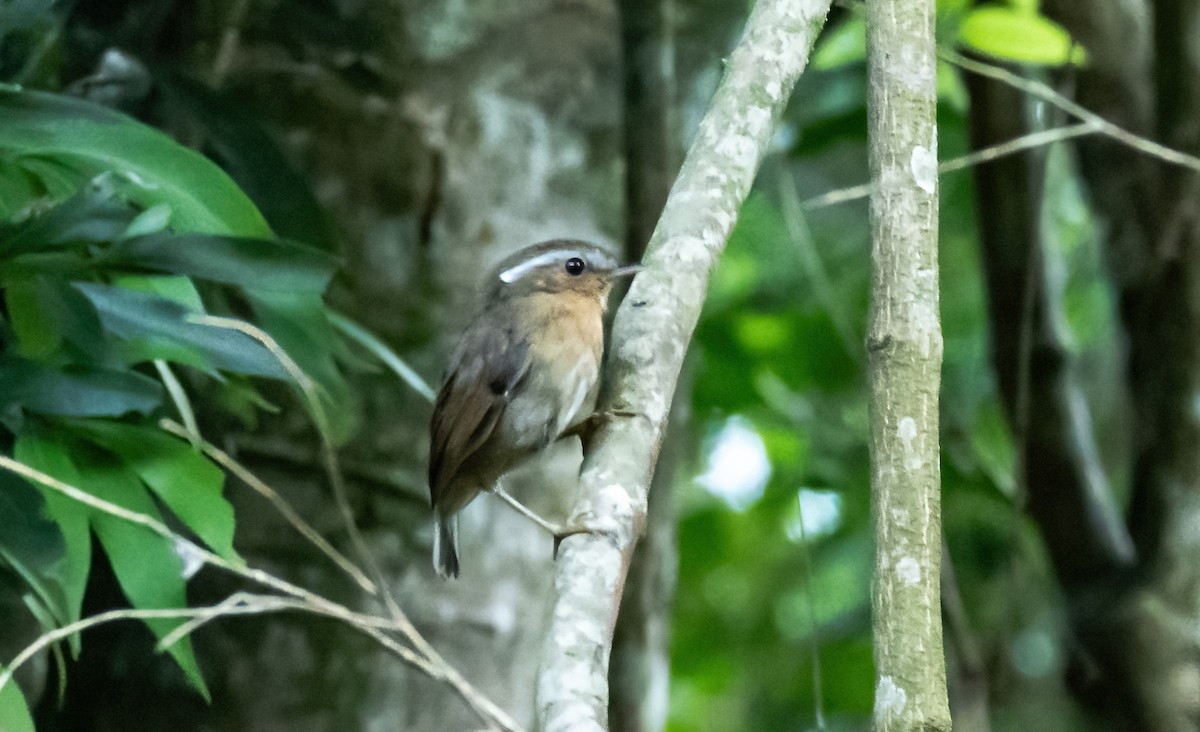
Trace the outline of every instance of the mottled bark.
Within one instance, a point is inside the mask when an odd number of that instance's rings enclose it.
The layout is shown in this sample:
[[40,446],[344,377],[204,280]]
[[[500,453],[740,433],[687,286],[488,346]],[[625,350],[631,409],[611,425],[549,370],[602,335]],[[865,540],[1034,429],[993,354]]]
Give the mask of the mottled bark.
[[874,635],[876,674],[874,725],[876,730],[950,730],[943,648],[939,585],[941,550],[940,502],[939,395],[943,343],[938,310],[936,72],[933,1],[872,0],[867,6],[869,152],[872,183],[876,186],[870,200],[873,269],[868,337],[872,512],[875,525],[876,557],[873,587]]
[[573,514],[598,532],[568,537],[561,547],[555,583],[558,594],[539,673],[537,707],[539,721],[544,731],[603,729],[607,724],[607,667],[614,622],[630,557],[645,520],[648,488],[682,362],[703,303],[709,273],[720,253],[770,140],[774,126],[828,11],[828,1],[759,0],[751,13],[743,39],[729,58],[725,75],[679,174],[644,258],[647,269],[635,279],[616,316],[607,375],[608,395],[601,406],[617,413],[600,428],[583,466],[581,495]]

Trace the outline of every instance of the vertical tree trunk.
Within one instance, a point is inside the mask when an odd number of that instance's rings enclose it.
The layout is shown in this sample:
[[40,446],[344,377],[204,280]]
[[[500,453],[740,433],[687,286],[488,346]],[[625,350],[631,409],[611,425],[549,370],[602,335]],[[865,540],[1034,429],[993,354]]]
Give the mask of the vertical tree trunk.
[[[1125,728],[1151,731],[1195,729],[1200,720],[1200,667],[1191,630],[1200,616],[1200,570],[1195,551],[1200,514],[1200,415],[1194,407],[1200,384],[1200,218],[1196,215],[1197,172],[1168,164],[1103,137],[1078,141],[1080,163],[1096,215],[1105,221],[1106,246],[1128,346],[1127,376],[1135,419],[1129,432],[1134,456],[1129,526],[1137,551],[1137,562],[1083,637],[1091,671],[1073,686],[1085,705],[1103,710]],[[1193,0],[1105,0],[1084,6],[1069,0],[1047,0],[1046,13],[1063,23],[1089,51],[1089,65],[1077,71],[1077,102],[1131,131],[1193,155],[1200,151],[1200,61],[1193,50],[1200,23],[1200,4]]]
[[941,553],[938,407],[943,344],[938,313],[936,75],[933,1],[873,0],[867,4],[870,175],[876,187],[870,202],[873,271],[870,320],[868,335],[873,506],[877,545],[873,598],[876,671],[875,726],[877,730],[950,730],[942,636],[939,581]]

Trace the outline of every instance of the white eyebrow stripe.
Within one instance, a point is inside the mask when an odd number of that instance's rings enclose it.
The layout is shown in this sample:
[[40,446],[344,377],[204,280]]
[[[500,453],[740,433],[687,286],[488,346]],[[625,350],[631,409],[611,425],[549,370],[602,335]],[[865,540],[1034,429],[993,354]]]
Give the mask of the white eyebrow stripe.
[[558,260],[564,260],[572,256],[580,256],[575,252],[565,252],[560,250],[545,253],[517,264],[501,272],[499,276],[500,280],[506,284],[511,284],[531,270]]

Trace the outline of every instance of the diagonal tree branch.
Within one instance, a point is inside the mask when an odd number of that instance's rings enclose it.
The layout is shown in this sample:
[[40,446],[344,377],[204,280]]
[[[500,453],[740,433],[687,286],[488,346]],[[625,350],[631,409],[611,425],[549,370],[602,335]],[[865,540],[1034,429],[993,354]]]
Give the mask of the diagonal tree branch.
[[700,127],[643,259],[648,268],[635,279],[616,316],[607,374],[607,396],[602,407],[616,414],[637,410],[634,417],[614,417],[598,430],[583,466],[580,497],[573,514],[598,533],[572,536],[563,542],[556,573],[557,598],[539,673],[536,707],[541,729],[546,731],[604,729],[607,721],[607,665],[616,612],[633,548],[644,527],[649,485],[681,366],[704,300],[709,273],[722,250],[770,142],[774,127],[828,12],[829,0],[759,0],[749,17],[743,39],[728,60],[726,74]]
[[[672,489],[690,419],[677,407],[665,439],[651,487],[644,536],[631,560],[612,642],[609,676],[609,732],[646,732],[663,729],[667,715],[670,670],[669,655],[670,619],[677,574],[676,512]],[[676,97],[674,23],[674,0],[619,0],[624,88],[623,117],[626,201],[626,258],[633,262],[641,258],[660,217],[683,153],[676,129]],[[691,400],[688,378],[682,378],[675,403],[682,407]]]

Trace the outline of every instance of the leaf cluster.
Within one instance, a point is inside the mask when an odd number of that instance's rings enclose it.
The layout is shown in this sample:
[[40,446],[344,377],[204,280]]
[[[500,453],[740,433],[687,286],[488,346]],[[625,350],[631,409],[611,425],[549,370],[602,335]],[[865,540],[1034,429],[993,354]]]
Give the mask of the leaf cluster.
[[[322,297],[337,263],[324,252],[276,237],[251,199],[215,164],[167,136],[117,112],[78,99],[9,88],[0,91],[0,447],[15,460],[111,504],[160,520],[167,513],[223,559],[241,562],[233,547],[234,515],[222,493],[223,473],[190,444],[156,428],[157,419],[177,410],[188,421],[194,410],[176,370],[217,397],[212,401],[244,419],[270,404],[256,390],[252,379],[293,380],[280,355],[287,351],[317,381],[323,426],[344,431],[348,426],[341,398],[345,388],[333,359],[333,339]],[[137,609],[186,607],[187,553],[163,537],[7,472],[0,473],[0,566],[27,584],[26,605],[47,630],[78,621],[92,558],[94,535],[129,602]],[[0,691],[0,728],[26,729],[15,685]],[[207,695],[189,640],[183,639],[168,649],[193,685]],[[230,327],[228,318],[256,320],[272,336],[263,339]],[[145,622],[160,640],[181,621],[160,619]],[[81,640],[72,635],[68,650],[77,656]]]

